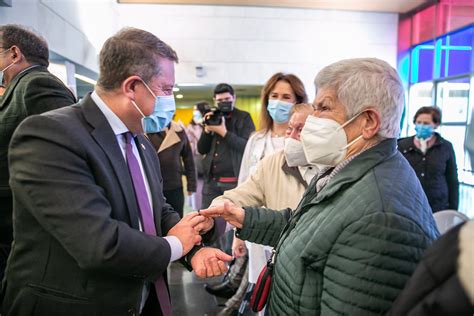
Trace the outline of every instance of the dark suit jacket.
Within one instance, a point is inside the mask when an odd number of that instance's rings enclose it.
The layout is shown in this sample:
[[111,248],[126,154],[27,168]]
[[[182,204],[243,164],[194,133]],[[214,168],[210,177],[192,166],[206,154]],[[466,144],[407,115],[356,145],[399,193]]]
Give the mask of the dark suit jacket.
[[3,274],[5,267],[13,236],[12,225],[12,198],[11,191],[8,184],[9,176],[7,155],[8,157],[8,147],[14,131],[19,124],[28,116],[45,112],[51,110],[70,105],[76,102],[74,96],[71,92],[60,80],[50,73],[45,67],[36,66],[18,74],[8,85],[4,95],[0,97],[0,282],[3,278]]
[[13,137],[10,149],[11,186],[15,200],[14,245],[8,262],[4,284],[3,316],[18,315],[128,315],[136,313],[140,305],[144,281],[152,282],[165,273],[170,259],[171,251],[169,245],[163,237],[179,220],[179,216],[164,200],[162,193],[162,181],[159,164],[153,146],[142,136],[137,137],[139,150],[152,195],[155,224],[158,236],[150,236],[139,231],[139,212],[127,166],[113,131],[102,113],[90,97],[86,96],[84,100],[75,105],[28,118],[19,127]]

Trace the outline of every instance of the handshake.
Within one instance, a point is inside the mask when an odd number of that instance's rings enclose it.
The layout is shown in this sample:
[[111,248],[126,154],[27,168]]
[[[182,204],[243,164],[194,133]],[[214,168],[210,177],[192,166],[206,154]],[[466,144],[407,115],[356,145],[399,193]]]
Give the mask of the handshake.
[[[238,228],[242,227],[244,216],[244,210],[235,206],[231,203],[226,202],[222,205],[211,207],[209,209],[191,213],[185,216],[173,227],[169,231],[167,236],[174,236],[178,238],[182,244],[183,250],[182,255],[185,256],[195,246],[201,244],[202,239],[201,235],[210,231],[214,226],[214,222],[213,217],[221,217],[228,222]],[[218,249],[205,247],[197,251],[191,259],[191,265],[197,276],[203,278],[218,276],[224,274],[228,269],[225,263],[231,261],[232,257]]]

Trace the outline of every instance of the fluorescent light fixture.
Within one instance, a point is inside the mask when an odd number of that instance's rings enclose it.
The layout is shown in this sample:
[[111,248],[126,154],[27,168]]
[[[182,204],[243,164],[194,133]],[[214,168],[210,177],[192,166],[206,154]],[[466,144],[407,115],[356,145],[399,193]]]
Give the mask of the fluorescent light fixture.
[[200,83],[181,83],[177,84],[178,86],[183,87],[197,87],[204,86],[204,84]]
[[74,74],[74,77],[90,84],[95,85],[96,85],[97,81],[90,78],[89,77],[78,74]]
[[179,87],[174,87],[173,90],[173,92],[179,92],[180,91]]
[[176,97],[178,99],[182,99],[184,96],[181,94],[177,94]]

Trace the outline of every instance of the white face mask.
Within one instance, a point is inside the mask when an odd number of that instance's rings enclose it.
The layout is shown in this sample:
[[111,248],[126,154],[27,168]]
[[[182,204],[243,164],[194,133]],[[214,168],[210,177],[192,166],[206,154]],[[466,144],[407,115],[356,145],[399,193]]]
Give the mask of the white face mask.
[[308,165],[308,163],[306,159],[301,141],[299,141],[293,138],[289,137],[288,136],[285,140],[284,153],[288,166],[291,167],[303,166]]
[[311,164],[321,164],[331,166],[335,166],[343,160],[347,152],[347,148],[362,138],[362,135],[361,135],[348,144],[346,134],[343,128],[349,124],[359,116],[363,112],[361,112],[341,125],[332,119],[318,118],[314,116],[308,116],[304,127],[301,133],[301,141],[307,161]]

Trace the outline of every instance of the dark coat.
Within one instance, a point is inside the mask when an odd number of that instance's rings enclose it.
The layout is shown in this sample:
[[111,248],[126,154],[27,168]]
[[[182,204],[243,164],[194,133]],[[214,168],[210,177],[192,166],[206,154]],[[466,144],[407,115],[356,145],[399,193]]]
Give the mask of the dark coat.
[[[465,316],[472,316],[474,313],[474,307],[470,302],[460,282],[459,276],[457,275],[459,250],[459,233],[465,223],[455,227],[433,243],[431,247],[427,250],[422,260],[417,267],[414,273],[394,303],[387,316],[442,316],[446,315]],[[469,246],[472,246],[472,240],[469,240]]]
[[176,123],[172,122],[168,132],[163,132],[147,134],[157,153],[160,161],[161,172],[163,179],[163,190],[166,191],[175,190],[183,187],[182,178],[183,174],[186,176],[188,192],[196,192],[196,170],[193,155],[190,144],[184,129]]
[[[263,208],[245,208],[245,216],[242,230],[237,230],[238,237],[254,242],[277,247],[270,294],[265,315],[357,315],[364,316],[385,314],[409,278],[426,249],[439,235],[428,202],[412,169],[397,150],[395,139],[388,139],[356,156],[343,168],[316,194],[314,179],[309,186],[295,212],[288,210],[277,212]],[[399,180],[393,181],[396,176]]]
[[[12,239],[11,191],[8,184],[9,179],[8,160],[8,147],[14,131],[17,127],[26,117],[70,105],[76,103],[75,98],[71,91],[56,77],[50,73],[45,67],[36,66],[17,75],[8,85],[3,96],[0,97],[0,205],[0,227],[0,244],[10,247]],[[2,274],[0,270],[0,279]]]
[[236,178],[239,175],[242,158],[248,139],[253,131],[255,131],[255,126],[251,118],[249,113],[238,109],[234,108],[232,112],[232,118],[226,121],[227,135],[223,138],[218,135],[208,134],[203,131],[200,139],[198,143],[198,151],[205,156],[203,160],[203,173],[205,178],[209,178],[211,171],[212,160],[216,149],[216,143],[219,139],[223,141],[231,152],[231,156],[233,171]]
[[413,168],[422,186],[427,197],[433,212],[448,209],[458,210],[459,188],[459,184],[457,174],[457,169],[455,155],[452,144],[443,138],[437,133],[435,133],[436,139],[435,143],[427,151],[425,155],[416,147],[413,141],[415,136],[403,138],[398,141],[398,148]]
[[131,178],[124,158],[114,133],[104,116],[89,95],[76,105],[27,118],[14,133],[10,149],[10,168],[12,175],[10,183],[15,201],[14,245],[8,263],[3,286],[3,316],[58,315],[80,316],[87,315],[132,315],[139,310],[144,282],[154,282],[158,277],[166,274],[171,254],[170,246],[163,237],[180,220],[179,215],[165,202],[162,192],[162,181],[159,164],[154,148],[144,136],[137,135],[137,146],[149,184],[157,236],[151,236],[139,231],[139,212]]

